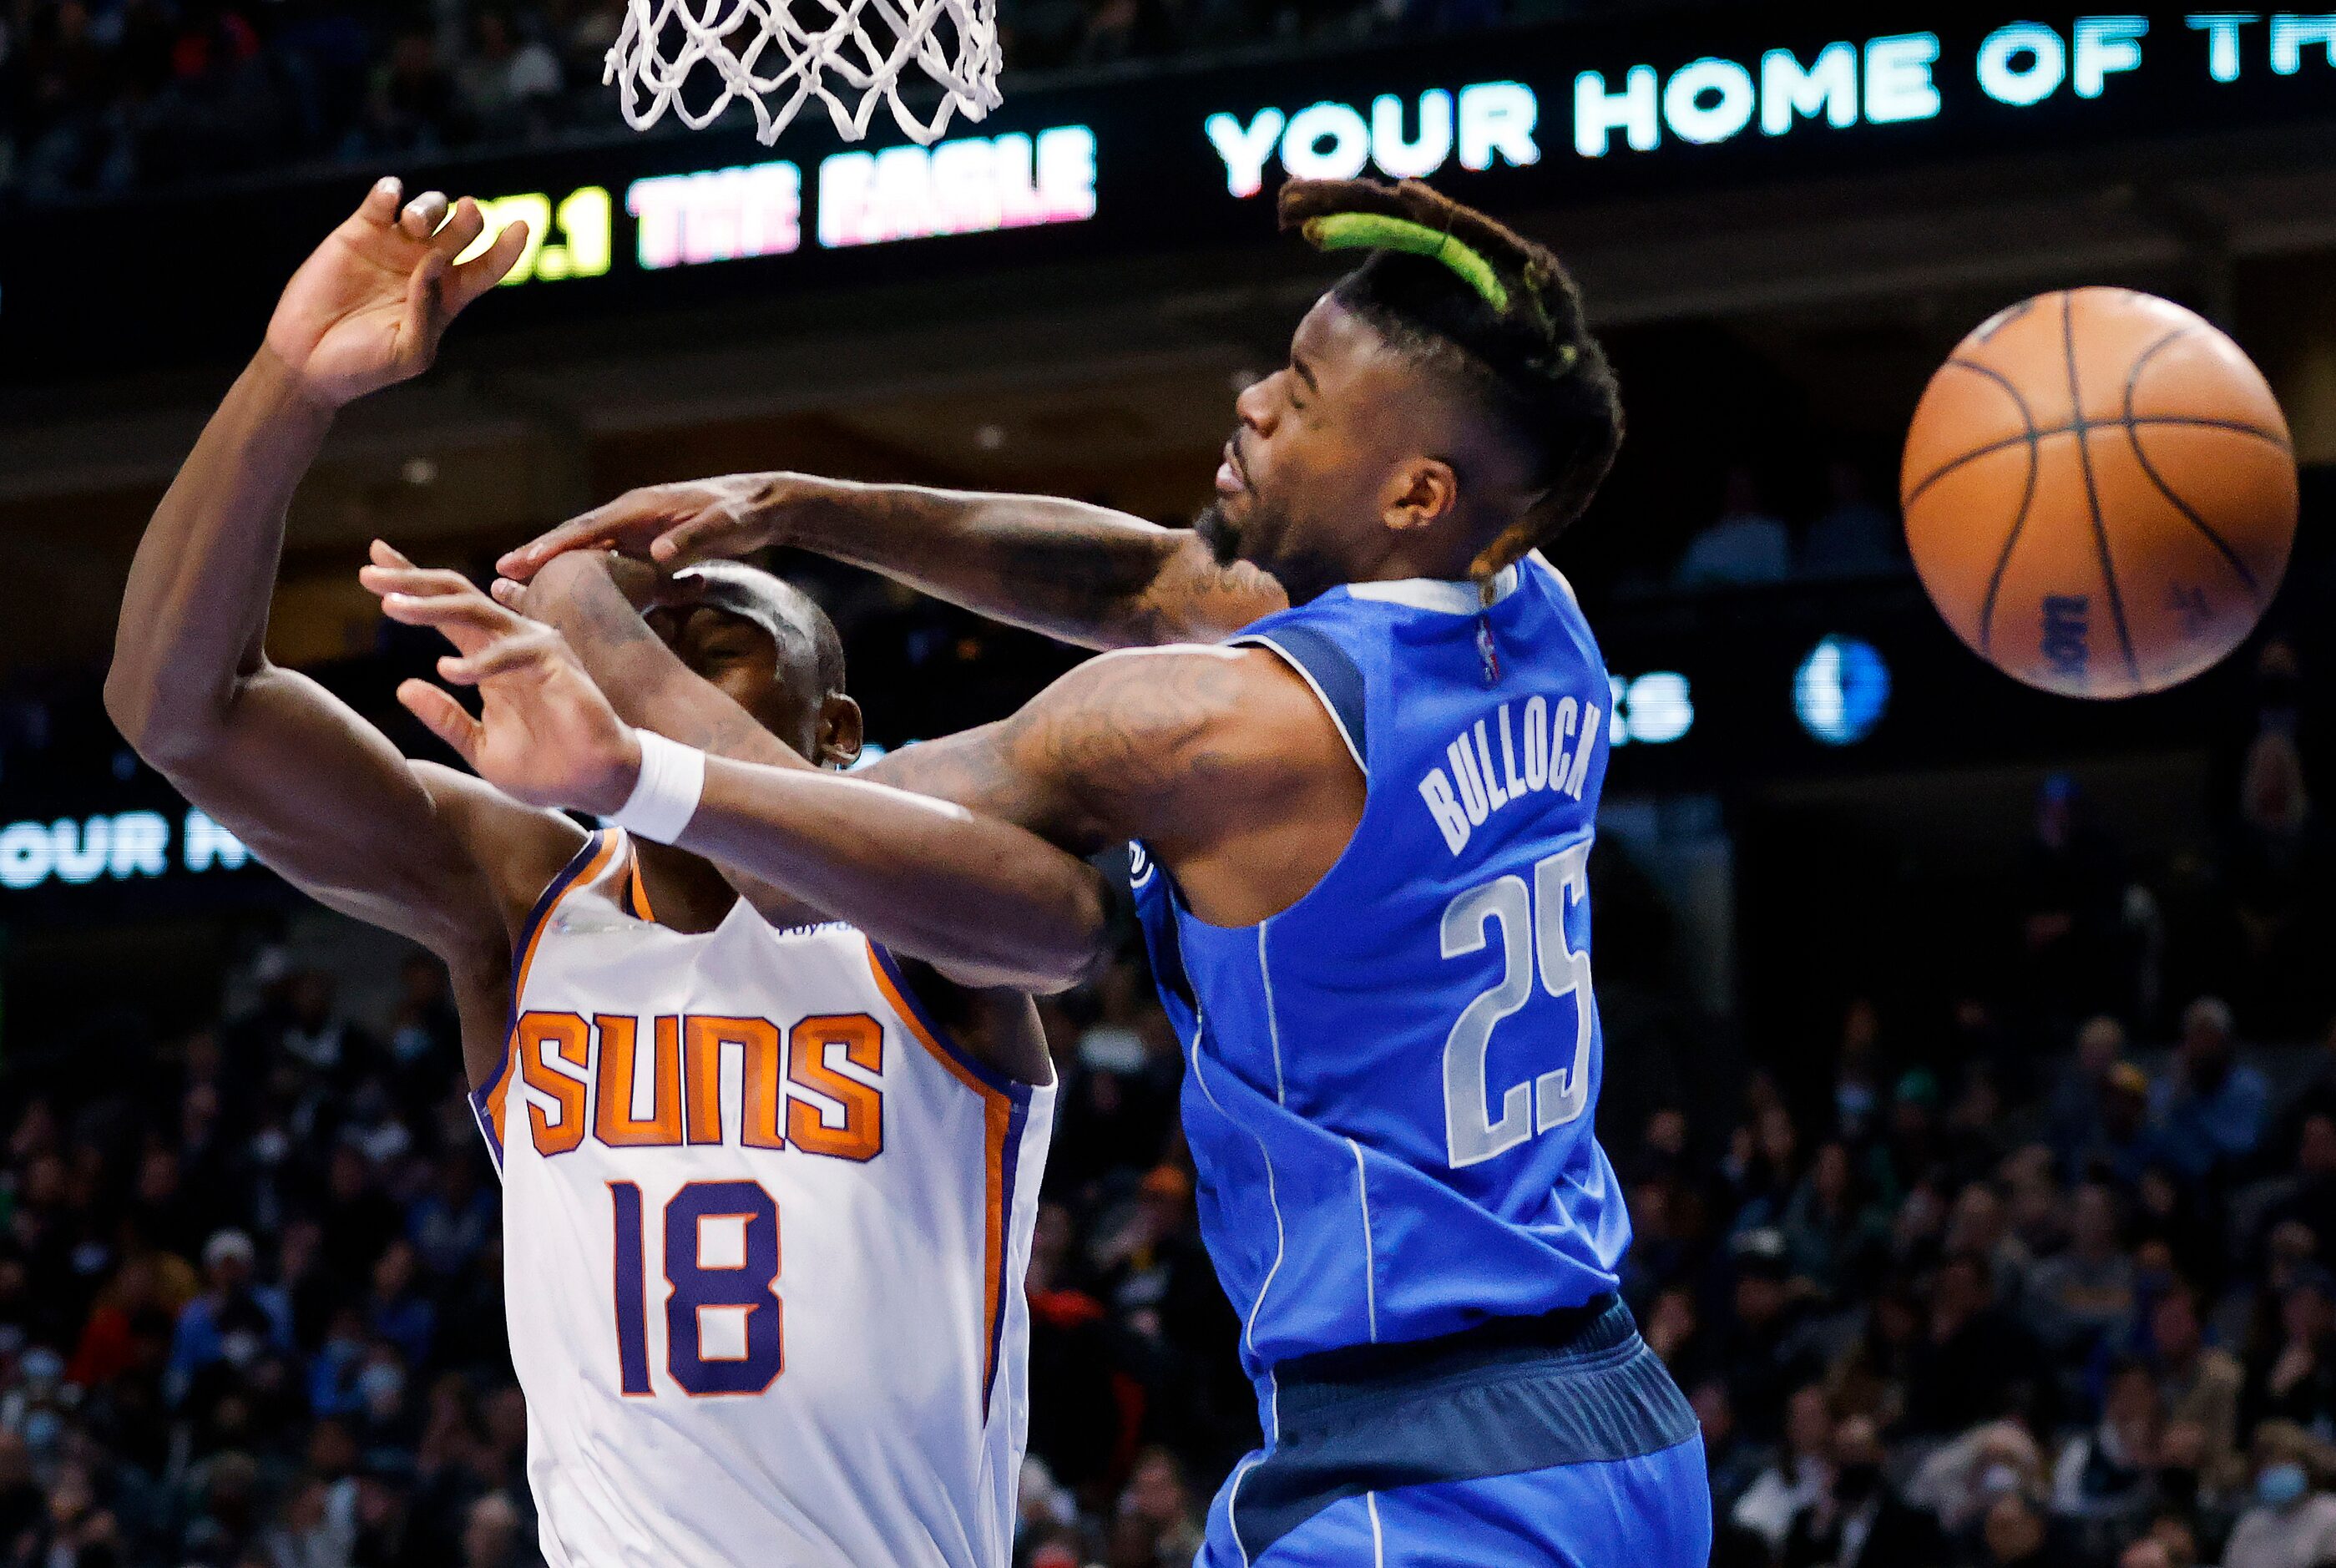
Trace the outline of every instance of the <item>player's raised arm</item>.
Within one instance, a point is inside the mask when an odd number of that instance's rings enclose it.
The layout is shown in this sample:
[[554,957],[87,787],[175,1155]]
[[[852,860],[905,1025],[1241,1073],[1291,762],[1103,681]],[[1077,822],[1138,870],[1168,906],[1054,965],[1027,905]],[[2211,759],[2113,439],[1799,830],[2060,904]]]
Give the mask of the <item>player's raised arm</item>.
[[[452,210],[435,192],[404,204],[396,180],[385,179],[304,264],[287,287],[260,349],[213,416],[150,522],[131,570],[105,692],[108,711],[126,739],[190,799],[247,842],[263,861],[326,904],[422,940],[459,969],[499,962],[505,937],[500,907],[453,819],[482,809],[518,813],[472,780],[407,762],[379,732],[311,679],[269,663],[262,647],[288,501],[343,404],[427,366],[448,319],[502,276],[525,239],[515,225],[482,257],[458,268],[453,258],[481,233],[482,219],[467,199]],[[568,826],[544,818],[545,835]]]
[[[726,758],[787,767],[803,760],[780,737],[735,700],[689,667],[650,628],[641,612],[663,603],[685,609],[691,597],[690,586],[644,562],[598,550],[575,550],[555,558],[528,583],[498,580],[493,596],[505,606],[559,632],[621,719]],[[470,587],[459,576],[418,569],[399,552],[377,540],[360,579],[375,593],[422,593]],[[833,918],[788,891],[728,865],[718,866],[728,881],[774,926],[805,924]],[[857,752],[857,704],[849,704],[853,729],[849,750]]]
[[[601,550],[576,550],[556,557],[526,584],[505,579],[495,583],[493,596],[502,605],[560,632],[622,719],[724,757],[784,767],[804,760],[737,701],[693,670],[649,626],[642,612],[662,605],[679,609],[694,601],[693,586],[642,561],[619,558]],[[387,590],[400,585],[385,573],[367,571],[366,583]]]
[[1192,530],[1171,530],[1106,508],[1059,498],[943,491],[913,486],[866,484],[780,472],[637,489],[504,556],[501,570],[523,580],[563,550],[614,547],[673,568],[708,557],[737,557],[775,543],[807,549],[879,571],[947,601],[1079,645],[1105,648],[1218,640],[1287,603],[1279,584],[1251,565],[1220,565],[1205,542]]
[[[1088,980],[1108,959],[1107,909],[1101,875],[1025,829],[944,803],[818,769],[780,746],[772,765],[715,757],[624,723],[558,631],[501,606],[453,573],[394,575],[367,571],[392,618],[440,629],[458,650],[438,667],[447,681],[480,687],[483,711],[473,719],[443,689],[414,680],[401,686],[399,698],[490,782],[521,802],[590,812],[774,886],[968,985],[1049,993]],[[646,803],[661,788],[661,768],[680,752],[698,783],[688,802],[669,814]]]

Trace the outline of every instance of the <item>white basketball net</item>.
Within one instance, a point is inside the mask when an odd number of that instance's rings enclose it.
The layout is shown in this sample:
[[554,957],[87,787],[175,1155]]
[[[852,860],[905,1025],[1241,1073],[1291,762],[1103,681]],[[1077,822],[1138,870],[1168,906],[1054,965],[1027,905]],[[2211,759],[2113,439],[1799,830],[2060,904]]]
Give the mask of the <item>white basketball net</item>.
[[[904,133],[921,144],[938,139],[956,112],[977,122],[1000,103],[996,0],[628,0],[622,31],[608,55],[603,81],[618,83],[625,119],[638,131],[651,126],[669,109],[694,130],[706,128],[736,98],[745,98],[757,118],[759,141],[770,144],[809,99],[824,103],[840,137],[861,140],[881,99]],[[930,117],[920,119],[900,97],[900,78],[912,63],[940,86],[942,96]],[[695,110],[683,99],[684,83],[701,67],[713,73],[721,89],[710,106]]]

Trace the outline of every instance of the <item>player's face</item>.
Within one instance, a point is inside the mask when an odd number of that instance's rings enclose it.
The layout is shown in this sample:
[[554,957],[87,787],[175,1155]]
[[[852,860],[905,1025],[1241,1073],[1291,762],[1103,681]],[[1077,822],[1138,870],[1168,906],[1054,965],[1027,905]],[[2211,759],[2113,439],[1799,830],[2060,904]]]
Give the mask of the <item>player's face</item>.
[[751,619],[710,606],[699,605],[650,611],[648,621],[686,666],[740,705],[798,754],[815,762],[827,763],[823,696],[810,661],[785,658],[769,632]]
[[1398,543],[1389,513],[1430,427],[1441,422],[1423,405],[1419,376],[1368,323],[1327,296],[1314,305],[1293,336],[1290,364],[1244,390],[1235,404],[1239,422],[1217,475],[1217,496],[1197,525],[1222,563],[1244,559],[1274,574],[1295,603],[1364,575]]

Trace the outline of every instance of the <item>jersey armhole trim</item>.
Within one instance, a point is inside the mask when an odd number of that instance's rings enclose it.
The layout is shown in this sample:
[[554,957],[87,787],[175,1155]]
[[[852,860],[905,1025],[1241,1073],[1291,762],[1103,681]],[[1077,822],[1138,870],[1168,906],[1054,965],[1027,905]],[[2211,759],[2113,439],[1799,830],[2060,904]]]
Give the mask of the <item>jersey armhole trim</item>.
[[[1365,690],[1359,669],[1343,649],[1310,628],[1291,627],[1274,633],[1244,635],[1234,639],[1232,646],[1260,646],[1273,653],[1308,685],[1338,731],[1358,771],[1368,778]],[[1332,678],[1343,685],[1351,677],[1351,689],[1334,697],[1312,663],[1291,648],[1293,640],[1311,645],[1316,657],[1322,658]],[[1303,632],[1303,638],[1292,638],[1292,632]]]
[[1579,612],[1581,609],[1579,598],[1569,579],[1550,562],[1541,550],[1535,550],[1528,553],[1527,560],[1540,567],[1554,582],[1574,609]]
[[1014,1213],[1022,1141],[1032,1103],[1032,1089],[997,1073],[963,1050],[930,1017],[900,971],[894,956],[870,938],[866,942],[871,973],[878,988],[910,1032],[943,1066],[980,1097],[984,1107],[985,1222],[984,1374],[978,1417],[986,1429],[991,1414],[1007,1299],[1009,1251],[1007,1239]]
[[543,930],[559,901],[575,886],[598,875],[620,841],[618,835],[604,829],[594,831],[564,868],[548,884],[521,926],[514,949],[503,1052],[497,1071],[486,1088],[471,1091],[473,1111],[500,1172],[502,1162],[508,1093],[516,1065],[516,1032],[527,976]]
[[618,901],[621,911],[635,919],[652,925],[657,923],[644,881],[638,845],[628,836],[626,855],[627,872]]
[[883,946],[867,939],[871,967],[880,989],[908,1026],[910,1033],[959,1080],[984,1096],[1003,1096],[1012,1100],[1027,1097],[1031,1086],[1022,1085],[986,1065],[961,1046],[934,1019],[900,969],[897,959]]

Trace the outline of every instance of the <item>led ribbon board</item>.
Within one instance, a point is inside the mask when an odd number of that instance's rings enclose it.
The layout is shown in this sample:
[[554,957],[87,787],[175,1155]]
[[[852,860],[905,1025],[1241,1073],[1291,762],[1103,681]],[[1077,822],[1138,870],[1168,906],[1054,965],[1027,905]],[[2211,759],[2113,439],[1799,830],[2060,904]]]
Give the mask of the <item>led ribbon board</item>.
[[[774,284],[794,289],[1280,243],[1263,207],[1285,176],[1428,178],[1498,211],[1548,214],[1579,202],[1682,189],[1731,189],[2142,138],[2177,159],[2185,136],[2336,122],[2336,11],[2102,10],[1883,1],[1823,10],[1739,5],[1609,24],[1550,24],[1021,90],[973,133],[921,148],[897,138],[849,146],[804,123],[774,151],[725,132],[602,142],[404,172],[409,183],[483,192],[491,233],[524,218],[531,238],[504,291],[540,318],[671,300],[772,299]],[[239,351],[248,318],[264,316],[277,283],[352,204],[363,176],[346,170],[231,189],[163,192],[39,209],[39,221],[0,227],[0,375]],[[246,237],[231,256],[165,245],[197,222]],[[114,306],[94,327],[78,304],[101,293]]]

